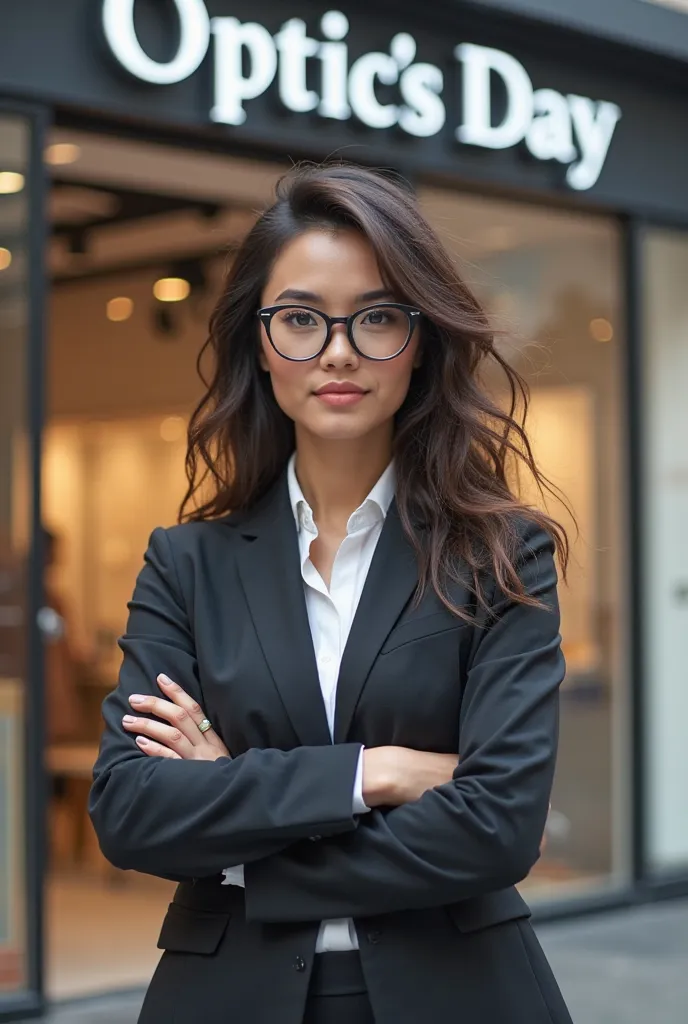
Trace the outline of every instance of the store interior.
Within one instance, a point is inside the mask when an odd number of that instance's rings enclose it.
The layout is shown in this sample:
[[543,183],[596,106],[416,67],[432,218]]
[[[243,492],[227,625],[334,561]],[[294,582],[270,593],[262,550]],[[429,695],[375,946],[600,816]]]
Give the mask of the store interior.
[[[195,365],[226,264],[286,167],[57,128],[45,153],[51,176],[48,266],[51,280],[43,473],[43,519],[50,538],[45,601],[57,614],[53,639],[45,646],[49,728],[46,764],[51,780],[47,947],[48,995],[58,999],[144,984],[157,962],[156,938],[171,884],[109,867],[102,857],[84,811],[100,728],[100,701],[116,683],[120,654],[116,642],[125,627],[128,602],[152,528],[174,523],[185,488],[184,461],[186,420],[202,392]],[[573,556],[568,587],[562,589],[562,631],[569,670],[563,693],[561,750],[546,851],[524,888],[532,898],[556,898],[614,884],[625,870],[619,854],[626,813],[623,780],[625,695],[622,503],[624,476],[621,441],[623,340],[617,229],[612,220],[425,186],[419,190],[421,205],[493,315],[502,348],[529,380],[533,394],[530,425],[536,459],[576,512],[579,534],[558,501],[548,507],[572,530]],[[25,510],[16,509],[17,532],[29,520]],[[525,489],[527,500],[541,504],[542,497]]]

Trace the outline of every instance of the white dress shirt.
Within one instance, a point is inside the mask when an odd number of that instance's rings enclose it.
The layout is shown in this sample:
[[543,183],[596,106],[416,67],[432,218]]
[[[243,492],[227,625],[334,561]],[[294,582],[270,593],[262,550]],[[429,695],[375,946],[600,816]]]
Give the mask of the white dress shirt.
[[[302,492],[295,473],[295,455],[288,464],[288,484],[290,501],[296,524],[307,611],[330,734],[333,736],[337,685],[342,656],[384,521],[394,495],[395,481],[393,465],[389,465],[364,501],[349,517],[346,534],[335,556],[329,590],[310,558],[310,547],[318,534],[312,511]],[[352,919],[322,921],[316,944],[316,952],[353,950],[359,947]],[[353,808],[355,815],[369,811],[362,798],[362,752],[361,750],[353,793]],[[224,884],[244,885],[243,866],[224,870]]]

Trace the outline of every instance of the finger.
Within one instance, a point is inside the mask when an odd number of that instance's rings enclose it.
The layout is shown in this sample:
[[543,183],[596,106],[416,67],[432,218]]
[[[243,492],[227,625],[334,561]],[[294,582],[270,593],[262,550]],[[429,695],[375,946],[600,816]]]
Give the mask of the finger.
[[191,745],[198,745],[198,727],[190,716],[186,709],[169,700],[151,695],[139,694],[133,694],[128,698],[134,712],[144,712],[168,722],[181,732]]
[[140,718],[126,714],[121,721],[126,731],[135,733],[155,741],[176,752],[183,758],[191,758],[193,754],[193,746],[185,735],[177,728],[152,719]]
[[136,744],[141,748],[144,753],[149,756],[159,756],[172,759],[182,759],[179,754],[163,745],[142,736],[136,736]]
[[[199,704],[177,683],[164,674],[160,674],[156,679],[164,694],[169,696],[170,700],[186,711],[197,729],[206,718],[206,714]],[[203,733],[197,733],[200,738],[195,738],[195,742],[210,742],[219,739],[212,727]]]

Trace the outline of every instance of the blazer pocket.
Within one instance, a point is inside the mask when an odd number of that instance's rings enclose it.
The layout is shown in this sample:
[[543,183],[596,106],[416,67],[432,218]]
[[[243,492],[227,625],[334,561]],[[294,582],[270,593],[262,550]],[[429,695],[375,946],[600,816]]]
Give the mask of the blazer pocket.
[[448,612],[436,612],[431,614],[411,619],[402,623],[393,629],[381,649],[380,654],[386,654],[412,641],[445,632],[464,628],[467,624],[454,617]]
[[158,948],[171,952],[195,953],[209,956],[216,952],[224,935],[231,917],[231,913],[221,912],[212,912],[189,908],[176,903],[170,903],[157,944]]
[[446,909],[455,926],[463,933],[470,933],[512,920],[531,917],[531,910],[516,889],[512,888],[496,891],[448,905]]

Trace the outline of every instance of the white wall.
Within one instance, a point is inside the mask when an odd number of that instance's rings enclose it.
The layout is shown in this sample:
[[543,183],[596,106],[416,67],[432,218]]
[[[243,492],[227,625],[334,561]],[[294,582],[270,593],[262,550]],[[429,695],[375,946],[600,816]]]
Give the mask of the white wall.
[[658,230],[650,235],[646,247],[645,384],[646,388],[647,436],[644,463],[644,490],[646,525],[645,606],[647,740],[649,757],[648,836],[651,863],[657,870],[688,866],[688,614],[688,236]]

